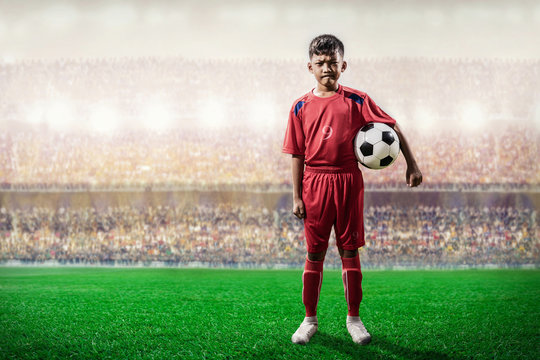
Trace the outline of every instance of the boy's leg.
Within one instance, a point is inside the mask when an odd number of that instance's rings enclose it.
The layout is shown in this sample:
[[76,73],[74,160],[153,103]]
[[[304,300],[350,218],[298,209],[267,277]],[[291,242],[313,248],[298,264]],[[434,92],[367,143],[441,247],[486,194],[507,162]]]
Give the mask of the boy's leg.
[[302,278],[303,285],[302,292],[302,300],[306,310],[306,317],[296,332],[292,336],[292,343],[306,344],[317,330],[318,323],[316,313],[322,278],[324,256],[327,250],[329,237],[335,218],[335,211],[331,196],[326,196],[331,192],[329,176],[323,172],[317,172],[306,169],[303,180],[302,197],[305,207],[304,229],[308,254]]
[[342,261],[342,275],[346,300],[348,308],[348,313],[346,325],[349,332],[352,338],[355,343],[364,344],[368,343],[371,339],[370,335],[366,330],[359,317],[359,309],[362,298],[362,276],[359,257],[357,249],[364,245],[363,210],[363,201],[364,193],[361,172],[355,171],[340,176],[336,186],[343,196],[335,198],[337,213],[335,229],[336,231],[336,238]]
[[317,306],[319,298],[320,290],[322,284],[323,262],[326,251],[318,253],[308,253],[305,264],[304,272],[302,278],[303,287],[302,290],[302,300],[306,310],[306,317],[292,337],[292,343],[303,344],[307,343],[317,330],[318,326],[318,321],[316,315]]
[[355,256],[350,258],[344,257],[341,258],[342,262],[342,276],[347,304],[348,306],[348,316],[359,316],[359,308],[362,298],[362,276],[358,252]]
[[302,278],[303,285],[302,294],[302,300],[306,310],[306,317],[316,316],[316,312],[323,276],[323,260],[317,261],[313,261],[306,257],[304,272]]
[[359,308],[362,297],[362,286],[361,288],[362,276],[359,258],[357,249],[364,245],[363,213],[363,181],[360,170],[349,173],[341,174],[336,181],[336,187],[342,195],[341,197],[335,197],[335,201],[337,212],[335,229],[336,233],[336,239],[342,262],[342,274],[348,308],[348,315],[357,317],[359,314]]
[[348,314],[346,324],[349,332],[354,342],[360,344],[368,344],[371,340],[371,336],[367,331],[362,322],[359,316],[359,308],[362,298],[362,286],[361,288],[362,276],[358,252],[355,257],[342,257],[342,274],[345,292],[345,295],[348,307]]

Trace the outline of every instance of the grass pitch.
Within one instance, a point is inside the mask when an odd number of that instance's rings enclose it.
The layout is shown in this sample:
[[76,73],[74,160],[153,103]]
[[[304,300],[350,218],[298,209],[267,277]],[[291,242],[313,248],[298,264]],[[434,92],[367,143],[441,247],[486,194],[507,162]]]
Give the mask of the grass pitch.
[[83,268],[0,268],[0,358],[42,359],[46,358],[181,359],[355,359],[364,358],[417,359],[540,359],[540,270],[384,271],[364,271],[364,297],[360,314],[373,339],[368,346],[353,344],[345,327],[346,305],[339,271],[325,270],[319,306],[319,331],[306,346],[292,344],[290,338],[305,315],[301,299],[301,271],[253,270]]

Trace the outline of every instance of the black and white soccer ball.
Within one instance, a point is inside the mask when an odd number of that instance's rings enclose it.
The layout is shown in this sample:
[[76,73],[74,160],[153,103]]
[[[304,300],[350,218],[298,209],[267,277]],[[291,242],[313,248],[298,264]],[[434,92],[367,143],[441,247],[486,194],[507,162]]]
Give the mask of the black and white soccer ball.
[[383,123],[369,123],[360,129],[354,140],[354,148],[356,157],[361,164],[371,169],[382,169],[387,167],[393,163],[399,155],[400,149],[399,139],[393,128]]

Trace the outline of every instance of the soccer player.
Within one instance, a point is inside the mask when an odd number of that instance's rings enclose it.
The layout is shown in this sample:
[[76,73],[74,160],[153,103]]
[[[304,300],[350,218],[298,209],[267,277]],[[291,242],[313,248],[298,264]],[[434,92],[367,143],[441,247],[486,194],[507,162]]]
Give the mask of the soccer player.
[[332,226],[335,232],[338,250],[342,261],[342,276],[348,311],[346,326],[354,342],[360,344],[367,344],[372,339],[359,317],[359,308],[362,297],[362,276],[358,252],[358,248],[364,246],[363,209],[364,188],[362,175],[353,148],[353,140],[360,128],[371,122],[383,122],[394,128],[399,137],[401,149],[407,163],[406,182],[412,188],[422,183],[422,176],[407,141],[395,120],[380,109],[366,93],[340,85],[338,81],[342,72],[346,70],[348,64],[343,60],[344,52],[343,43],[333,35],[326,34],[317,37],[310,42],[308,69],[314,76],[317,83],[315,88],[295,101],[291,108],[282,151],[292,155],[293,205],[293,214],[303,220],[307,250],[307,254],[303,276],[302,300],[306,311],[305,318],[292,337],[292,343],[306,344],[317,330],[318,324],[316,313],[323,276],[323,265]]

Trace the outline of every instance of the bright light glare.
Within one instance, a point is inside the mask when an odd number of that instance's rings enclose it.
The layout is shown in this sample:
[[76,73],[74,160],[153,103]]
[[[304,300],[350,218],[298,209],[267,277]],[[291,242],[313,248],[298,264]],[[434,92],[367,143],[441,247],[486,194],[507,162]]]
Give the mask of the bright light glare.
[[101,103],[102,104],[97,104],[91,112],[88,125],[90,129],[96,131],[105,133],[114,131],[118,127],[119,123],[119,117],[117,111],[109,105]]
[[29,104],[25,109],[25,120],[31,125],[37,125],[43,122],[44,120],[44,107],[42,103],[36,102],[37,103]]
[[278,107],[273,101],[272,99],[261,97],[256,98],[249,102],[247,116],[247,122],[248,126],[254,127],[258,129],[268,129],[272,128],[276,125],[278,117],[277,116],[276,110]]
[[480,105],[474,102],[467,102],[462,105],[461,127],[469,130],[476,131],[484,128],[487,124],[487,119],[483,109]]
[[173,114],[170,106],[163,101],[159,99],[150,99],[143,107],[143,118],[142,120],[145,127],[148,128],[158,130],[165,130],[171,128],[173,124]]
[[55,99],[48,102],[45,109],[44,120],[48,123],[51,128],[56,129],[62,131],[68,130],[73,125],[74,119],[74,113],[72,104],[67,100],[59,99]]
[[418,129],[422,129],[422,131],[432,131],[436,127],[436,123],[435,116],[428,108],[423,106],[418,106],[420,107],[416,107],[414,114],[414,120],[417,125],[415,125]]
[[203,128],[220,128],[226,126],[226,106],[219,100],[214,99],[209,101],[199,108],[198,117],[199,126]]

